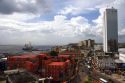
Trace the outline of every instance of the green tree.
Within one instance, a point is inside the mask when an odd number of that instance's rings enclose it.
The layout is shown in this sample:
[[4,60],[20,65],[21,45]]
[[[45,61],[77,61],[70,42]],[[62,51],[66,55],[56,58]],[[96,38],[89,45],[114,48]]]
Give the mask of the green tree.
[[90,81],[86,81],[83,83],[92,83]]
[[52,51],[48,54],[50,54],[50,56],[58,56],[58,52],[54,51]]

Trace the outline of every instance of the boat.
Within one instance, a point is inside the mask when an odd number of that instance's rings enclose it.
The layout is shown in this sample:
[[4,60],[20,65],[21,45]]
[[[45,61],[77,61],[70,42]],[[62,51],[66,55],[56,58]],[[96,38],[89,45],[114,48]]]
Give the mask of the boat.
[[23,49],[22,47],[22,50],[27,51],[40,51],[36,48],[32,47],[31,43],[29,41],[29,44],[25,44],[24,47]]

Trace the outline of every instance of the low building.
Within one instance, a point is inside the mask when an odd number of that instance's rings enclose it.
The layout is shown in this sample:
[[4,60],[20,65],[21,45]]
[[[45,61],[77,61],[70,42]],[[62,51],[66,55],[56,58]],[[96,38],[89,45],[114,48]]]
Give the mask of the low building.
[[110,69],[115,68],[115,62],[113,58],[108,56],[98,56],[97,59],[98,62],[97,63],[99,68],[102,69]]
[[98,50],[103,51],[103,45],[94,45],[94,49],[95,51]]
[[83,46],[83,44],[84,46],[83,41],[80,41],[78,44],[78,46]]
[[91,39],[88,39],[88,47],[90,47],[94,48],[95,41]]
[[2,72],[6,70],[7,68],[7,58],[1,58],[0,61],[0,72]]
[[100,51],[96,51],[93,59],[92,62],[94,68],[100,70],[109,70],[117,68],[116,67],[115,63],[115,59],[109,54],[105,54],[104,52]]
[[119,58],[124,64],[125,62],[125,52],[120,52],[119,54]]
[[115,60],[116,66],[117,64],[117,69],[119,70],[123,70],[124,72],[125,66],[125,48],[120,48],[119,51],[119,55],[118,56],[119,58]]

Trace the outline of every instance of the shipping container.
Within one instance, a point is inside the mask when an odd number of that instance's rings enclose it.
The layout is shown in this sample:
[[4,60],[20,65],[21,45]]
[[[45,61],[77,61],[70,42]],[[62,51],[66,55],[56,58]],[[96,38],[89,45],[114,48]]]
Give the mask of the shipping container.
[[[13,69],[18,68],[24,68],[24,65],[25,61],[29,61],[34,63],[38,62],[38,59],[36,55],[26,54],[24,54],[20,56],[12,56],[8,57],[7,61],[8,67],[8,69],[12,69],[11,68]],[[10,66],[12,67],[9,67]]]
[[71,69],[72,70],[75,64],[74,60],[70,59],[70,58],[74,57],[70,55],[60,55],[57,57],[52,57],[45,53],[40,53],[42,54],[36,55],[38,56],[34,55],[25,54],[21,56],[15,56],[9,57],[7,62],[8,64],[8,69],[23,68],[27,70],[28,71],[41,76],[42,77],[48,77],[52,76],[54,81],[59,81],[70,75],[69,73]]
[[33,70],[33,63],[29,61],[26,61],[25,64],[25,66],[24,66],[26,70],[32,72]]
[[37,62],[35,63],[29,61],[25,61],[24,69],[25,69],[30,72],[34,73],[38,73],[38,63]]
[[58,81],[59,80],[65,76],[65,71],[66,67],[65,66],[65,62],[54,62],[50,63],[47,67],[49,69],[47,69],[48,71],[48,75],[53,77],[53,81],[54,80]]

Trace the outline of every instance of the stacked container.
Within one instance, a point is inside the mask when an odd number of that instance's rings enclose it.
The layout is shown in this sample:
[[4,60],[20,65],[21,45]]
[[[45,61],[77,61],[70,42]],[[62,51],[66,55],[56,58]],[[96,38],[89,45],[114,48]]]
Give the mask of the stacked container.
[[65,76],[65,62],[54,62],[50,63],[47,67],[47,72],[48,76],[52,76],[54,78],[52,79],[56,81],[63,80]]
[[34,63],[37,62],[38,62],[38,60],[37,56],[33,55],[22,55],[20,56],[14,56],[8,57],[7,61],[8,65],[8,69],[13,69],[20,68],[24,68],[25,61],[29,61]]
[[7,60],[8,69],[16,69],[17,65],[18,65],[18,61],[16,57],[14,56],[10,56],[12,57],[8,57]]
[[38,63],[36,63],[38,62],[34,63],[30,61],[25,61],[24,68],[28,71],[33,73],[37,73],[38,67]]
[[46,75],[47,69],[47,65],[51,63],[53,61],[49,60],[41,60],[39,66],[40,73],[39,71],[40,75],[40,76],[45,77],[49,75],[47,73]]
[[34,55],[27,54],[19,56],[14,56],[8,57],[7,61],[8,63],[8,69],[24,68],[25,69],[28,71],[46,78],[46,77],[50,77],[50,76],[52,77],[54,81],[63,81],[63,80],[68,78],[66,77],[69,77],[74,74],[73,73],[75,67],[75,63],[74,58],[76,56],[65,54],[67,55],[63,54],[58,56],[59,57],[52,57],[47,55],[49,54],[45,53],[40,53],[42,54],[36,55],[38,56]]
[[33,63],[29,61],[26,61],[24,66],[27,71],[33,72]]

